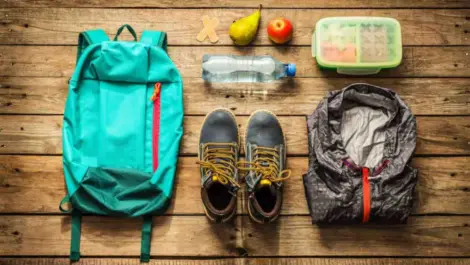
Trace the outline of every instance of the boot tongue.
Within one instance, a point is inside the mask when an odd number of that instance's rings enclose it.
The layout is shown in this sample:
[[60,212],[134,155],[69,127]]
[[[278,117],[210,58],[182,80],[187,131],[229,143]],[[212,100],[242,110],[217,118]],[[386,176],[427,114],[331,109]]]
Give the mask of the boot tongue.
[[211,178],[211,182],[214,183],[219,183],[227,187],[228,188],[229,188],[233,185],[229,182],[228,182],[225,184],[223,184],[220,178],[221,177],[216,176],[212,176]]
[[219,177],[212,175],[214,176],[209,177],[204,184],[204,187],[207,189],[209,189],[212,185],[217,184],[221,184],[230,191],[233,189],[233,185],[229,182],[225,184],[224,184],[221,182]]
[[212,180],[211,178],[212,182],[217,182],[221,183],[221,182],[218,176],[212,176]]
[[272,196],[276,195],[276,188],[275,186],[270,180],[266,179],[261,179],[257,184],[255,188],[256,192],[257,191],[264,188],[270,189],[269,190]]
[[272,186],[272,182],[270,180],[266,179],[261,179],[259,183],[258,182],[258,186],[263,187],[270,186],[268,187]]

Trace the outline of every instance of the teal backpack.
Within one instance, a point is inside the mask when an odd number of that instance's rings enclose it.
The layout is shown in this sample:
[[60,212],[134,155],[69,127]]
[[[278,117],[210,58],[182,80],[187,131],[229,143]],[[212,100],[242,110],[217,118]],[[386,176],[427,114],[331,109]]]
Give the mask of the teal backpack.
[[[183,92],[181,75],[166,52],[166,33],[155,31],[144,31],[139,42],[133,29],[128,25],[124,25],[118,31],[114,40],[110,41],[104,31],[99,29],[83,32],[79,35],[78,51],[76,68],[69,82],[69,92],[66,104],[63,125],[63,163],[67,194],[60,204],[60,211],[72,213],[71,244],[70,260],[77,261],[80,257],[80,245],[81,215],[86,214],[126,217],[143,217],[141,260],[148,261],[150,257],[150,244],[152,225],[152,216],[163,214],[171,200],[180,142],[183,132]],[[118,41],[117,38],[125,27],[129,30],[135,41],[131,42]],[[71,203],[71,210],[66,210],[61,206],[66,203]]]

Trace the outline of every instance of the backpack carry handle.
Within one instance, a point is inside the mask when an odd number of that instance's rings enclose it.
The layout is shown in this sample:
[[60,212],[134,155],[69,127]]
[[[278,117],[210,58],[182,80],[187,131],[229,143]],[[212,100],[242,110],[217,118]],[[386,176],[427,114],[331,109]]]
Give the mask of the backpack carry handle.
[[126,27],[130,33],[131,33],[134,38],[134,41],[137,41],[137,37],[136,33],[133,28],[129,25],[127,24],[125,24],[121,26],[118,30],[113,40],[113,41],[117,41],[118,39],[118,37],[122,32]]

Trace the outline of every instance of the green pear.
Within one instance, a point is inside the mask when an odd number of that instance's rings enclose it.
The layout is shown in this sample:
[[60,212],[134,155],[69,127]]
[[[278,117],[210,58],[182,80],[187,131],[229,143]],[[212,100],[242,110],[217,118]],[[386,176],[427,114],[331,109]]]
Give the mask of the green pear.
[[233,22],[230,27],[229,32],[230,37],[236,45],[240,45],[242,46],[247,45],[253,41],[256,35],[258,28],[261,15],[260,11],[261,9],[261,5],[260,8],[256,11],[250,15],[239,19]]

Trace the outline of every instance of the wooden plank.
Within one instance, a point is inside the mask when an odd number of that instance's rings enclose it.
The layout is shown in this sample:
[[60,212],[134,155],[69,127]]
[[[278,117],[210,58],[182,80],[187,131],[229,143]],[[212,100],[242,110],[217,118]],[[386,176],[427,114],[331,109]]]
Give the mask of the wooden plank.
[[[153,227],[151,254],[165,256],[236,256],[236,234],[241,232],[234,230],[238,226],[231,224],[211,224],[205,216],[166,216],[153,218]],[[71,218],[67,216],[1,216],[0,223],[2,230],[0,234],[0,255],[4,256],[11,255],[40,255],[53,256],[69,254]],[[141,229],[142,223],[141,218],[131,219],[87,216],[82,218],[81,252],[83,256],[135,256],[140,254]]]
[[[0,156],[0,214],[25,213],[44,214],[59,213],[58,206],[59,202],[66,193],[63,176],[62,161],[61,157],[55,156]],[[415,158],[412,163],[419,171],[419,180],[413,214],[470,214],[470,157],[447,157],[445,158]],[[199,167],[196,163],[197,159],[193,157],[182,157],[179,161],[173,200],[167,214],[203,214],[199,190],[200,188]],[[308,159],[304,157],[290,157],[288,161],[288,166],[292,171],[292,178],[286,182],[282,215],[307,215],[308,211],[301,176],[308,171]],[[247,213],[242,199],[239,199],[239,213]],[[244,189],[241,190],[239,198],[244,198]]]
[[417,141],[416,154],[424,154],[433,153],[439,151],[440,154],[453,154],[455,149],[459,150],[459,154],[469,154],[470,150],[470,127],[469,125],[470,121],[469,117],[462,116],[464,117],[441,118],[443,117],[417,117]]
[[[56,116],[0,115],[0,154],[62,154],[61,132],[62,116]],[[457,155],[470,154],[470,120],[467,116],[433,117],[419,117],[417,119],[417,148],[416,153],[420,155]],[[302,116],[282,116],[278,118],[286,132],[288,155],[308,155],[306,118]],[[186,116],[184,122],[184,134],[180,154],[196,155],[200,129],[204,116]],[[238,119],[242,140],[248,120],[248,116],[239,116]]]
[[[166,216],[154,218],[151,254],[161,256],[236,256],[243,254],[258,256],[334,256],[338,255],[367,256],[447,256],[466,257],[470,250],[470,216],[441,217],[433,216],[409,218],[407,225],[364,225],[319,227],[311,224],[311,219],[306,216],[297,216],[281,217],[278,223],[260,226],[250,221],[247,216],[237,218],[233,224],[218,224],[210,223],[205,216]],[[63,256],[68,255],[70,231],[70,216],[14,216],[4,215],[0,220],[0,227],[4,230],[0,234],[0,255],[5,256]],[[102,217],[84,216],[82,223],[81,249],[83,256],[137,256],[140,252],[140,238],[141,220],[137,219],[124,221],[120,219]]]
[[[332,257],[324,258],[254,258],[240,258],[186,259],[169,259],[157,257],[150,260],[149,265],[258,265],[262,264],[267,265],[285,265],[289,264],[294,265],[375,265],[420,265],[424,264],[429,265],[468,265],[470,259],[466,258],[360,258],[356,257],[344,258],[336,258]],[[66,258],[29,258],[24,257],[20,258],[0,258],[0,263],[6,265],[70,265],[70,260]],[[82,258],[79,263],[83,265],[106,265],[110,264],[129,265],[137,265],[141,264],[139,258]]]
[[0,7],[19,7],[23,8],[28,7],[122,7],[142,7],[165,8],[186,8],[190,7],[211,8],[217,7],[232,8],[257,8],[260,2],[264,8],[410,8],[468,8],[470,4],[465,0],[416,0],[412,1],[402,0],[385,0],[381,1],[371,0],[318,0],[314,1],[302,0],[266,0],[255,2],[248,0],[187,0],[179,2],[168,0],[157,1],[147,0],[134,0],[130,1],[110,0],[86,0],[78,1],[56,0],[5,0],[0,3]]
[[[201,78],[201,60],[204,54],[262,55],[270,54],[282,62],[297,63],[297,77],[339,77],[333,70],[320,70],[311,55],[311,47],[250,47],[240,48],[229,46],[221,47],[169,47],[169,55],[180,71],[184,79],[190,77]],[[0,76],[33,77],[70,77],[74,69],[76,56],[76,47],[68,46],[2,46],[2,53],[0,53]],[[468,47],[405,47],[403,60],[400,66],[393,69],[383,70],[376,76],[397,77],[470,77],[470,54]]]
[[[125,21],[136,29],[139,36],[144,29],[155,29],[167,32],[169,45],[214,45],[207,41],[200,44],[195,38],[202,27],[201,14],[218,17],[221,21],[216,30],[220,39],[216,45],[231,45],[232,41],[229,36],[228,29],[234,20],[252,13],[251,9],[212,9],[202,11],[198,9],[89,9],[63,8],[14,8],[0,10],[0,15],[2,26],[0,30],[0,44],[20,44],[77,45],[77,32],[97,28],[103,28],[110,36],[114,36],[116,31]],[[290,18],[295,28],[293,39],[289,45],[310,45],[312,31],[317,21],[324,17],[341,16],[372,16],[396,18],[402,25],[402,41],[404,45],[470,45],[470,35],[468,31],[470,27],[470,9],[364,9],[357,9],[353,10],[349,9],[328,9],[324,10],[308,9],[263,9],[260,29],[254,44],[272,44],[267,35],[266,27],[270,20],[281,16]]]
[[30,153],[55,154],[61,153],[62,145],[61,139],[62,133],[62,117],[58,116],[0,116],[0,140],[0,152],[21,153],[26,154]]
[[[329,91],[338,90],[354,82],[369,83],[393,89],[410,107],[415,115],[469,115],[470,111],[468,94],[470,94],[470,78],[372,78],[358,77],[353,79],[347,78],[300,78],[288,83],[280,82],[246,84],[241,87],[237,84],[215,84],[209,86],[200,78],[184,78],[184,98],[185,114],[192,114],[205,115],[209,110],[220,107],[231,108],[236,115],[247,115],[258,109],[268,109],[279,115],[304,115],[311,114],[320,100],[324,98]],[[64,110],[64,105],[68,91],[67,78],[7,77],[0,77],[0,113],[13,114],[62,114]]]
[[342,225],[330,226],[312,226],[310,217],[302,216],[281,217],[278,223],[260,226],[252,222],[246,217],[242,217],[244,248],[248,255],[261,256],[285,256],[336,255],[350,255],[355,256],[368,255],[385,256],[389,255],[404,256],[453,256],[468,255],[470,251],[469,236],[470,236],[469,217],[420,217],[410,218],[407,225],[379,225],[375,226],[363,225],[346,226]]

